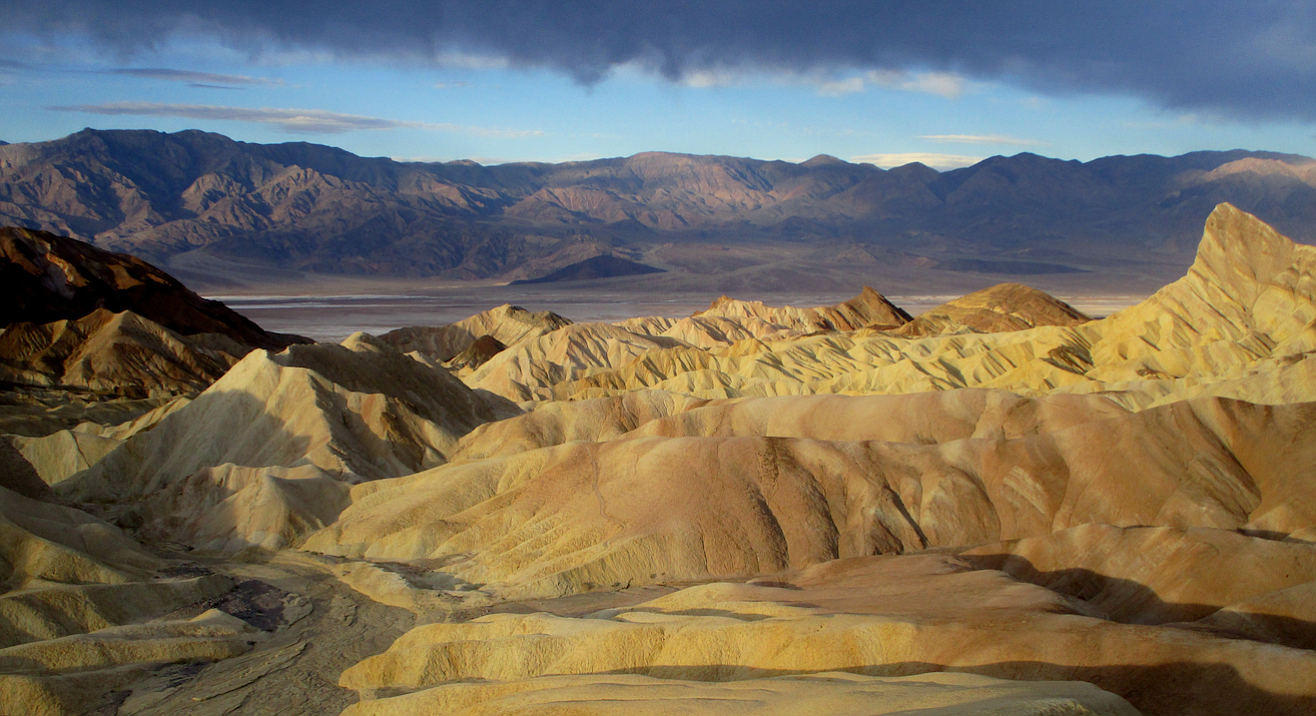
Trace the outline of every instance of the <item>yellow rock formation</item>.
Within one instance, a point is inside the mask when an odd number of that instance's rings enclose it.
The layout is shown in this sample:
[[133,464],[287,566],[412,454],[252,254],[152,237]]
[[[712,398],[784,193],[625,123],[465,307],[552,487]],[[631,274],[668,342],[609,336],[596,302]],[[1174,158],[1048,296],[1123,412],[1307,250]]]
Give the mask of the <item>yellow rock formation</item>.
[[[1250,215],[1224,203],[1211,215],[1195,262],[1188,275],[1139,304],[1100,321],[1079,324],[1054,302],[1038,314],[1052,324],[1004,333],[923,335],[925,331],[953,329],[949,322],[973,327],[987,312],[997,316],[979,325],[998,329],[1043,320],[983,308],[992,291],[934,314],[903,337],[873,330],[779,337],[755,334],[756,311],[733,311],[738,324],[703,328],[698,322],[683,324],[679,346],[646,346],[630,337],[605,330],[554,331],[525,346],[503,352],[495,362],[517,361],[516,370],[483,369],[465,378],[469,384],[518,400],[576,400],[650,388],[709,398],[827,393],[851,394],[904,393],[965,387],[999,388],[1032,395],[1054,392],[1120,392],[1129,407],[1142,408],[1193,396],[1212,395],[1268,402],[1316,400],[1309,355],[1316,349],[1316,248],[1296,245]],[[676,323],[643,319],[621,324],[660,335],[675,330]],[[693,328],[737,342],[692,337]],[[1001,294],[1027,293],[1026,302],[1043,302],[1031,292],[998,290]]]

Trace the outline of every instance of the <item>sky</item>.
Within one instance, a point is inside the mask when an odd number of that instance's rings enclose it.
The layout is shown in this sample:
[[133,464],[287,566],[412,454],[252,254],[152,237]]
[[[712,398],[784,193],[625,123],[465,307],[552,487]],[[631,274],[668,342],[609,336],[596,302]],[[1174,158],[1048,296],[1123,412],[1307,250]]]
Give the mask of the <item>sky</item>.
[[1203,1],[879,0],[830,2],[454,0],[356,1],[214,0],[188,4],[162,0],[0,0],[0,141],[46,141],[89,127],[211,131],[249,142],[307,141],[341,147],[357,154],[413,161],[570,161],[665,151],[802,161],[821,153],[885,167],[920,161],[939,169],[968,165],[988,156],[1024,152],[1084,161],[1108,155],[1244,148],[1316,156],[1316,0]]

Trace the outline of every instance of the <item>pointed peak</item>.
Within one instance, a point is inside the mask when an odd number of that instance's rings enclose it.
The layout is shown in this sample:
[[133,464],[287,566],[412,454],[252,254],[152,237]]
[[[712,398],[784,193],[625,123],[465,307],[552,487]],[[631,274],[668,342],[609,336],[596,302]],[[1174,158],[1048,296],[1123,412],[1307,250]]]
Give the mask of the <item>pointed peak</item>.
[[913,319],[905,310],[897,306],[875,289],[866,285],[858,296],[842,304],[855,310],[865,317],[868,324],[878,324],[892,326],[897,326],[908,322]]
[[1197,252],[1198,259],[1216,254],[1229,254],[1234,261],[1245,260],[1250,265],[1258,265],[1258,261],[1269,263],[1273,259],[1281,259],[1283,263],[1279,268],[1287,267],[1295,243],[1256,216],[1225,202],[1217,205],[1207,219],[1202,239]]
[[737,300],[728,295],[723,294],[711,302],[709,306],[708,311],[714,310],[724,305],[736,302]]
[[1244,302],[1250,302],[1263,285],[1268,283],[1278,274],[1290,269],[1294,263],[1296,244],[1257,217],[1228,203],[1220,203],[1208,218],[1191,272],[1208,278]]

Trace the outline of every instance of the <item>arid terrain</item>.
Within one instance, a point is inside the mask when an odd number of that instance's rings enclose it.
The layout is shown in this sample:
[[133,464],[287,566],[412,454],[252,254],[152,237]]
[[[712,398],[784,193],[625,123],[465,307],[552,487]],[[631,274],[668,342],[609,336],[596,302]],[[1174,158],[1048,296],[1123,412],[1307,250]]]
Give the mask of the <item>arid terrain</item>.
[[[1292,241],[1252,214],[1224,202],[1211,211],[1187,268],[1144,299],[1113,312],[1054,297],[1135,295],[1178,260],[1131,268],[1122,290],[1088,291],[1096,272],[1030,276],[929,268],[972,280],[922,287],[887,254],[861,249],[892,276],[843,300],[782,305],[738,298],[734,291],[772,273],[734,265],[739,248],[718,249],[730,294],[672,311],[590,322],[552,305],[553,284],[515,287],[543,301],[320,343],[230,310],[139,259],[106,251],[119,228],[87,224],[99,247],[34,229],[0,230],[5,289],[13,296],[0,341],[0,714],[535,715],[753,714],[1292,715],[1316,713],[1316,248]],[[657,243],[625,255],[686,257],[687,269],[601,280],[621,304],[663,308],[714,249]],[[547,186],[499,210],[546,221],[562,213],[622,209]],[[187,238],[168,222],[152,224],[157,248]],[[945,293],[946,299],[910,305],[892,297]],[[234,159],[258,178],[266,165]],[[435,288],[437,304],[462,305]]]

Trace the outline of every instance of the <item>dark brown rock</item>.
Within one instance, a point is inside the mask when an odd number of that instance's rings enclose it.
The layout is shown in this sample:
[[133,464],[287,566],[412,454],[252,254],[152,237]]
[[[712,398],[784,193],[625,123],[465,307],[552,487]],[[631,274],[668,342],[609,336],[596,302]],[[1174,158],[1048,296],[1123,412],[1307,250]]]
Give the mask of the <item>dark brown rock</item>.
[[40,324],[84,317],[101,308],[113,313],[130,311],[181,335],[209,333],[222,335],[247,346],[276,350],[306,339],[269,333],[220,302],[206,300],[163,271],[138,258],[99,249],[87,243],[41,231],[9,227],[0,231],[0,327],[22,322]]

